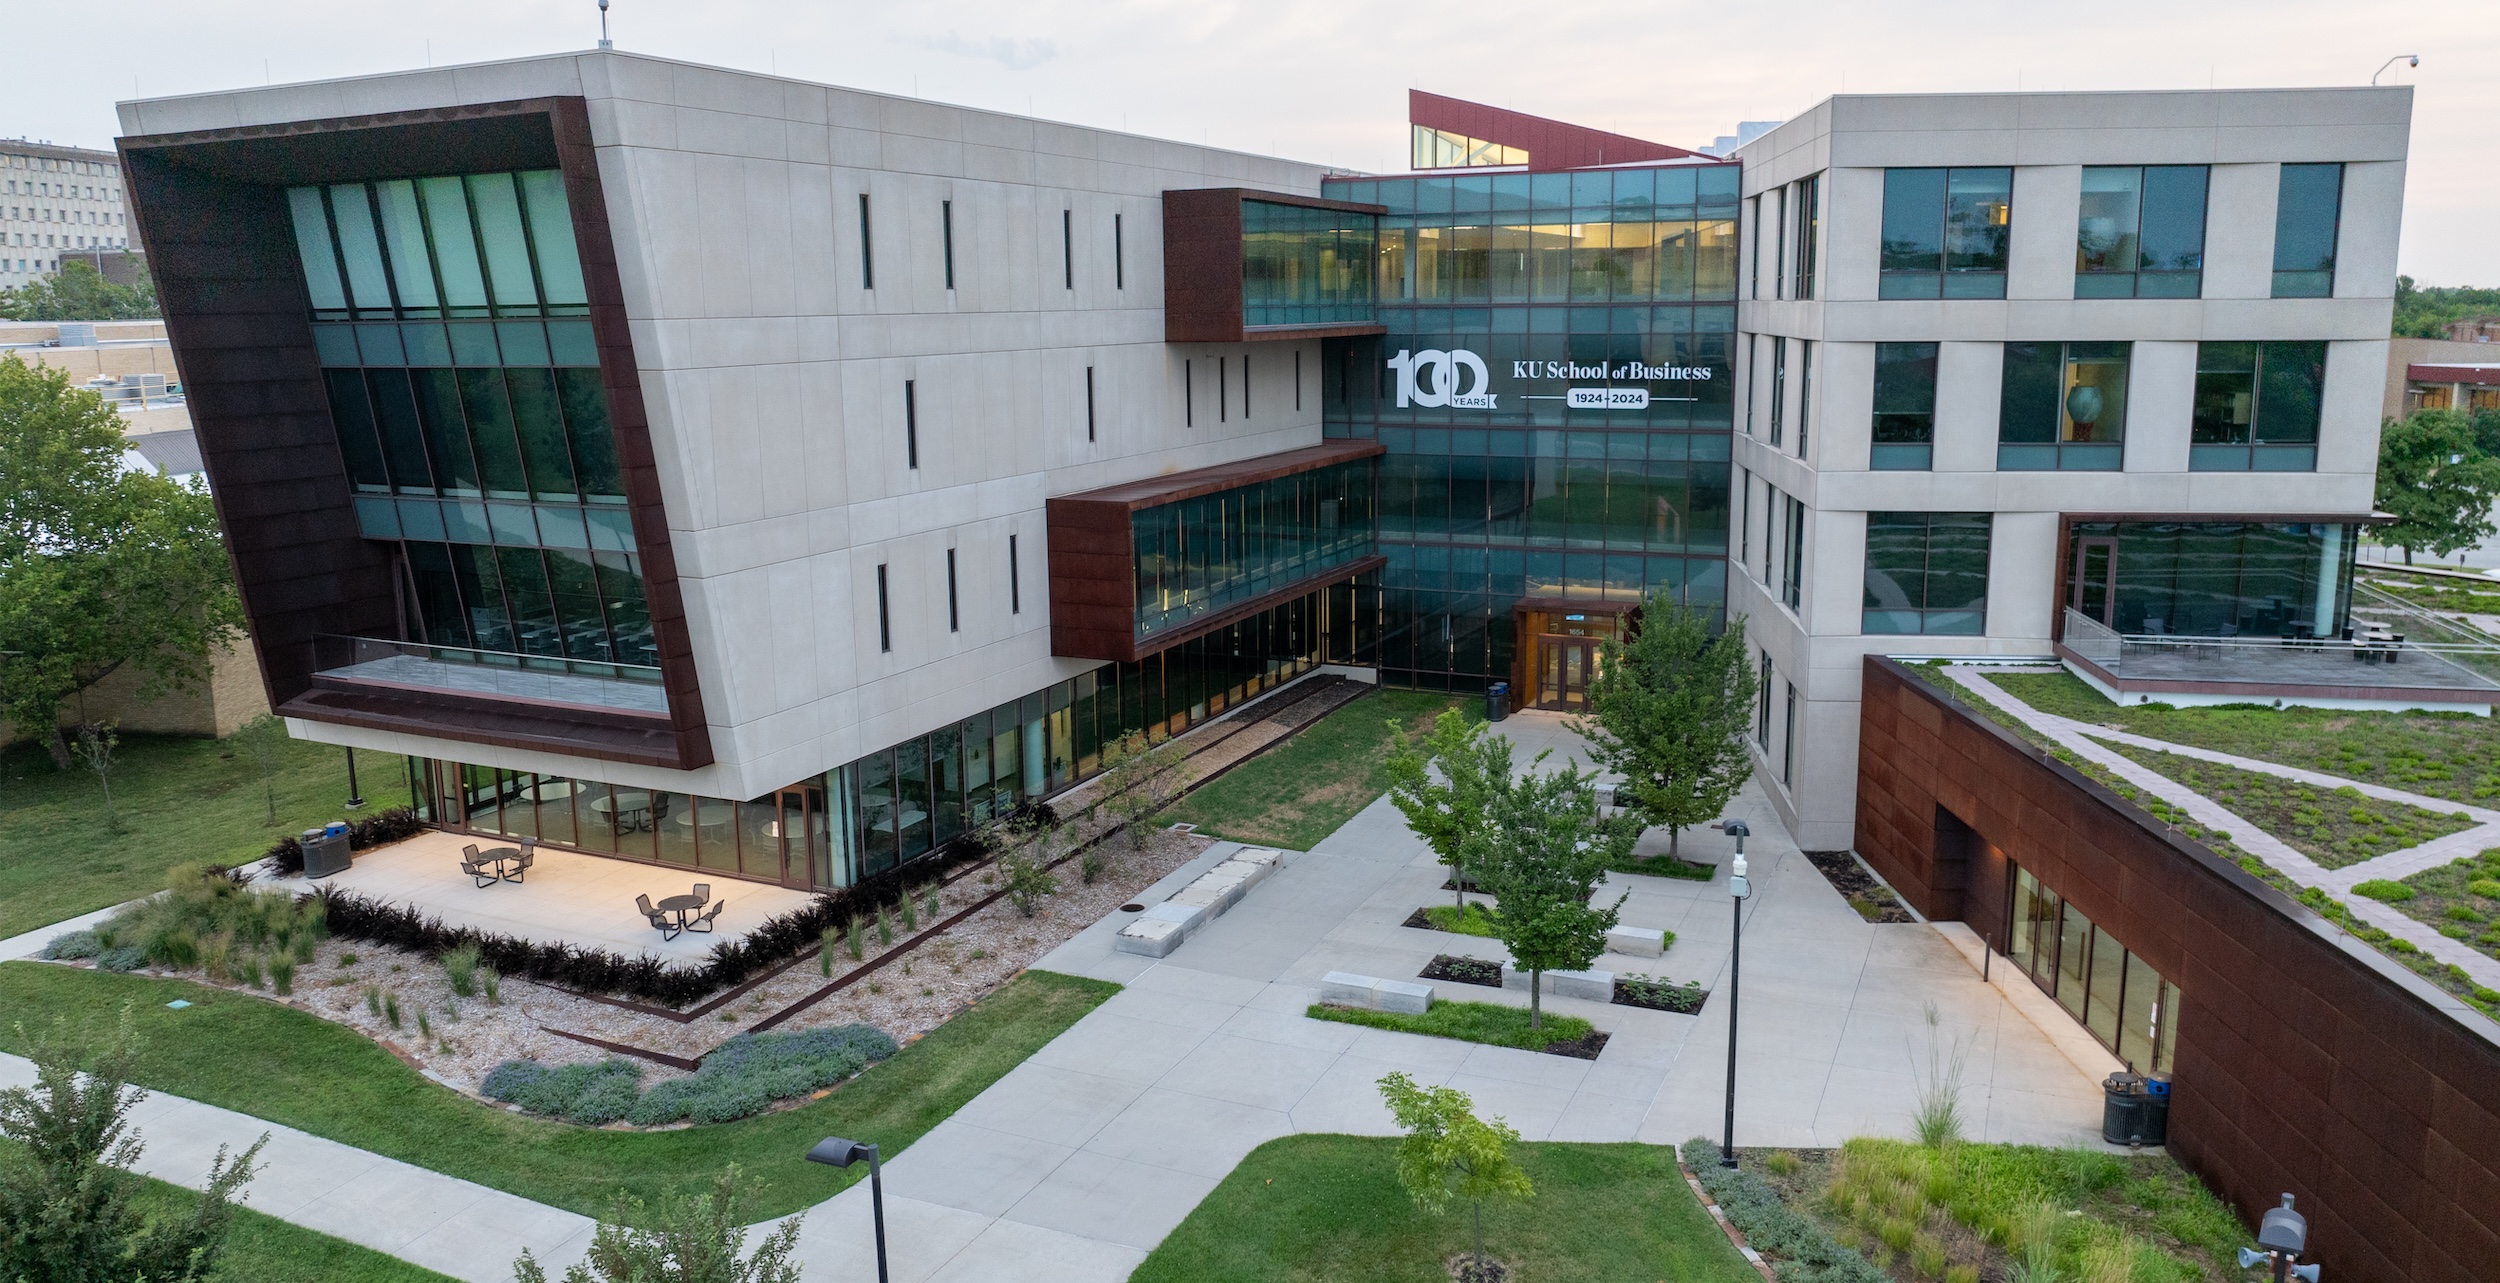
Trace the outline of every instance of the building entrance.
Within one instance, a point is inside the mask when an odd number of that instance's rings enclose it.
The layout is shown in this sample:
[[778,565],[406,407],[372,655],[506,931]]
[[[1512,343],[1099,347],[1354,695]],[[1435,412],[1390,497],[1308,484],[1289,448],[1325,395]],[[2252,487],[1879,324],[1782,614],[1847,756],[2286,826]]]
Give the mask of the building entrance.
[[[805,889],[813,885],[811,870],[829,869],[831,823],[828,815],[827,790],[818,784],[780,790],[773,836],[779,838],[778,848],[743,849],[746,876],[779,881],[784,886]],[[836,884],[829,872],[825,885]]]
[[1598,665],[1597,638],[1546,635],[1538,637],[1539,671],[1536,692],[1539,700],[1534,707],[1577,712],[1585,711],[1587,683]]
[[1514,636],[1520,640],[1513,676],[1514,699],[1518,707],[1585,713],[1589,684],[1601,669],[1601,646],[1607,639],[1624,637],[1637,627],[1638,607],[1635,603],[1530,598],[1518,602],[1513,611]]

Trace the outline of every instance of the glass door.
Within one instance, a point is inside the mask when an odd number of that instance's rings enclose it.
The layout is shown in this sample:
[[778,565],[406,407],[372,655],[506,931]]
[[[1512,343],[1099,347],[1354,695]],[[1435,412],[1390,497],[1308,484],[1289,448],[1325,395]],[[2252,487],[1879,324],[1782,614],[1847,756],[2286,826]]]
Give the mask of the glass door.
[[2109,537],[2087,537],[2076,540],[2069,605],[2079,613],[2110,627],[2115,627],[2117,539]]
[[826,790],[818,784],[781,790],[775,831],[780,840],[777,851],[768,843],[762,851],[748,851],[744,873],[750,877],[776,880],[786,886],[803,889],[811,886],[812,869],[828,868],[827,885],[837,880],[830,876],[830,836]]
[[1596,669],[1598,642],[1596,638],[1548,635],[1539,638],[1539,708],[1574,712],[1585,711],[1587,700],[1587,686]]

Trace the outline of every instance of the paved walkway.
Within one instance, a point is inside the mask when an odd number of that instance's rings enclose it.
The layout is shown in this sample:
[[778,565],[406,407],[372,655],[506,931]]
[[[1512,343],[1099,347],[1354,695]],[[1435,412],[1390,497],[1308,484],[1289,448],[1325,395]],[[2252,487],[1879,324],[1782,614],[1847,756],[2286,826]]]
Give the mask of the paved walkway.
[[[2373,878],[2401,878],[2500,845],[2500,812],[2281,764],[2168,742],[2039,711],[1988,680],[1989,665],[1948,665],[1943,671],[1954,681],[2073,752],[2187,813],[2201,826],[2219,832],[2300,886],[2320,888],[2344,901],[2360,919],[2410,943],[2438,961],[2459,966],[2478,984],[2500,988],[2500,962],[2393,908],[2350,894],[2354,885]],[[2366,795],[2447,814],[2463,813],[2478,822],[2474,826],[2412,847],[2330,870],[2250,821],[2200,793],[2107,747],[2102,741],[2158,750],[2331,789],[2350,786]]]

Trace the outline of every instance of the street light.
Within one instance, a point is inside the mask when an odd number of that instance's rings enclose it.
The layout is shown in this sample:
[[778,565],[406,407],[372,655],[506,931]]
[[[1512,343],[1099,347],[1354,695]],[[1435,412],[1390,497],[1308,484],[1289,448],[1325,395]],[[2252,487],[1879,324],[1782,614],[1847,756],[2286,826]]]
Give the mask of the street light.
[[2370,84],[2376,86],[2381,75],[2398,61],[2406,61],[2409,67],[2419,67],[2419,58],[2418,54],[2392,56],[2372,76]]
[[2306,1221],[2304,1216],[2293,1209],[2294,1196],[2286,1192],[2279,1207],[2267,1210],[2261,1220],[2257,1249],[2241,1248],[2238,1252],[2239,1263],[2243,1271],[2271,1261],[2274,1283],[2298,1280],[2302,1283],[2319,1283],[2321,1268],[2318,1264],[2295,1265],[2291,1264],[2305,1251]]
[[881,1171],[878,1146],[829,1136],[813,1147],[806,1156],[808,1161],[844,1168],[852,1166],[864,1158],[868,1164],[872,1189],[872,1204],[879,1283],[887,1283],[888,1273],[882,1203]]
[[1750,891],[1744,854],[1744,840],[1751,834],[1748,825],[1741,819],[1726,819],[1716,826],[1735,839],[1735,852],[1731,866],[1729,890],[1734,915],[1728,993],[1729,1022],[1725,1117],[1721,1167],[1736,1168],[1737,1161],[1733,1151],[1733,1130],[1737,1065],[1738,987],[1741,959],[1742,906]]

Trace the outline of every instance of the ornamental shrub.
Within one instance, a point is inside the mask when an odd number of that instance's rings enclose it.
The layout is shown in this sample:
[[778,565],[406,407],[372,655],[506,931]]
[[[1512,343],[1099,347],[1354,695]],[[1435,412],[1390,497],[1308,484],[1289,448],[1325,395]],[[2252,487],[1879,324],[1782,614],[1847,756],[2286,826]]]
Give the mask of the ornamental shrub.
[[2500,879],[2482,878],[2468,882],[2466,890],[2476,896],[2500,901]]
[[490,1072],[480,1089],[487,1097],[515,1104],[529,1112],[597,1126],[621,1118],[646,1127],[684,1120],[705,1123],[728,1121],[761,1112],[774,1101],[795,1098],[842,1081],[897,1051],[892,1038],[869,1026],[854,1024],[827,1029],[738,1035],[704,1058],[697,1072],[640,1090],[640,1066],[620,1059],[554,1068],[523,1060],[507,1061]]
[[1857,1251],[1839,1244],[1807,1218],[1788,1208],[1768,1182],[1749,1171],[1719,1167],[1719,1144],[1705,1137],[1694,1137],[1682,1146],[1682,1156],[1706,1190],[1756,1250],[1774,1259],[1774,1273],[1781,1283],[1890,1283],[1890,1276],[1878,1270]]
[[2355,884],[2352,889],[2353,894],[2388,903],[2398,902],[2415,898],[2416,890],[2405,883],[2383,879],[2372,879]]
[[65,933],[48,942],[38,956],[47,960],[72,960],[94,958],[104,952],[105,946],[93,930],[81,930]]

